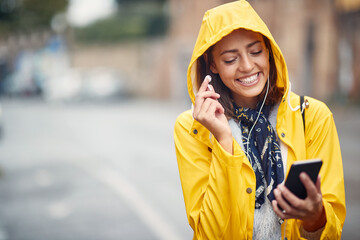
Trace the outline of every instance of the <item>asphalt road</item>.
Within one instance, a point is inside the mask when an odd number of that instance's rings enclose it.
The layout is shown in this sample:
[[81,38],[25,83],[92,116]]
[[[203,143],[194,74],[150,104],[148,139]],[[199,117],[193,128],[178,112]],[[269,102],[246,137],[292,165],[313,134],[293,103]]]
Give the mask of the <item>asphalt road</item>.
[[[129,100],[113,103],[92,103],[46,104],[37,99],[3,99],[1,102],[4,114],[4,131],[0,144],[0,240],[41,240],[142,239],[192,239],[192,232],[187,223],[173,143],[173,125],[177,115],[188,107],[186,103],[178,103],[143,100]],[[358,189],[360,182],[359,166],[360,143],[360,109],[347,109],[335,108],[334,115],[338,128],[343,154],[348,213],[344,228],[343,239],[356,239],[360,220],[360,195]]]

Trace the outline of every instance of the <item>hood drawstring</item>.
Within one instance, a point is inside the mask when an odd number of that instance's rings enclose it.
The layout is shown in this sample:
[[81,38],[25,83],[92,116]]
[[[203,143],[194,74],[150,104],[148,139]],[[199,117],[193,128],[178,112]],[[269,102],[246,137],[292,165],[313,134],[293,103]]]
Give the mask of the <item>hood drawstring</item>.
[[301,113],[303,113],[304,109],[309,107],[309,102],[307,100],[302,103],[302,105],[299,105],[294,108],[291,106],[290,101],[291,86],[291,82],[289,82],[289,88],[287,96],[287,102],[289,107],[292,111],[296,111],[300,109],[301,109]]

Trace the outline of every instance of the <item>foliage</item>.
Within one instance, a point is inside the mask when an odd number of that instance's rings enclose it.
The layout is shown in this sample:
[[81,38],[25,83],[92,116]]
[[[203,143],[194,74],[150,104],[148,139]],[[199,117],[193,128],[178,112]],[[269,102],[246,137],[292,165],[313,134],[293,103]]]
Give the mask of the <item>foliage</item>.
[[75,33],[78,41],[85,43],[114,42],[125,41],[140,39],[147,37],[163,35],[165,34],[168,27],[169,20],[167,14],[164,10],[164,0],[118,0],[119,4],[119,9],[117,14],[106,19],[101,20],[89,26],[75,29]]
[[149,3],[149,2],[154,3],[158,3],[163,4],[167,1],[165,0],[116,0],[116,2],[120,5],[130,4]]
[[5,34],[10,32],[27,31],[31,31],[35,29],[41,29],[50,27],[50,23],[52,18],[55,14],[66,10],[68,4],[68,0],[53,0],[49,1],[39,0],[0,0],[0,33]]

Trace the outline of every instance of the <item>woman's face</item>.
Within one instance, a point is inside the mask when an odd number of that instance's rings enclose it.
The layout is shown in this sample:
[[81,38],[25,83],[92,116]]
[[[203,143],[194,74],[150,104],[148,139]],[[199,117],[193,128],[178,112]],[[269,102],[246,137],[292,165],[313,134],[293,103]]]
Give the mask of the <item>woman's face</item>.
[[210,68],[213,73],[218,73],[220,76],[223,82],[230,90],[234,101],[239,106],[255,108],[258,101],[259,96],[263,90],[269,75],[270,66],[268,49],[266,47],[262,35],[245,29],[239,29],[226,36],[214,46],[212,53],[213,61]]

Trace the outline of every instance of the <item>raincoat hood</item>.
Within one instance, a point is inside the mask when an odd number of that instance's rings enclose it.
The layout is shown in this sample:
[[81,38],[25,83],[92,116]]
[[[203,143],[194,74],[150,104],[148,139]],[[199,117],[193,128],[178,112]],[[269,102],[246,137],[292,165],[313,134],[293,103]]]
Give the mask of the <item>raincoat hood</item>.
[[284,94],[287,94],[289,82],[287,69],[285,61],[280,49],[274,39],[266,25],[247,1],[243,0],[228,3],[209,10],[204,15],[199,33],[188,69],[187,74],[187,82],[189,94],[192,102],[194,103],[196,92],[198,91],[199,87],[196,80],[197,76],[196,68],[197,59],[209,49],[213,45],[220,41],[224,37],[233,31],[241,28],[260,33],[269,39],[271,44],[277,70],[277,86],[284,89]]

